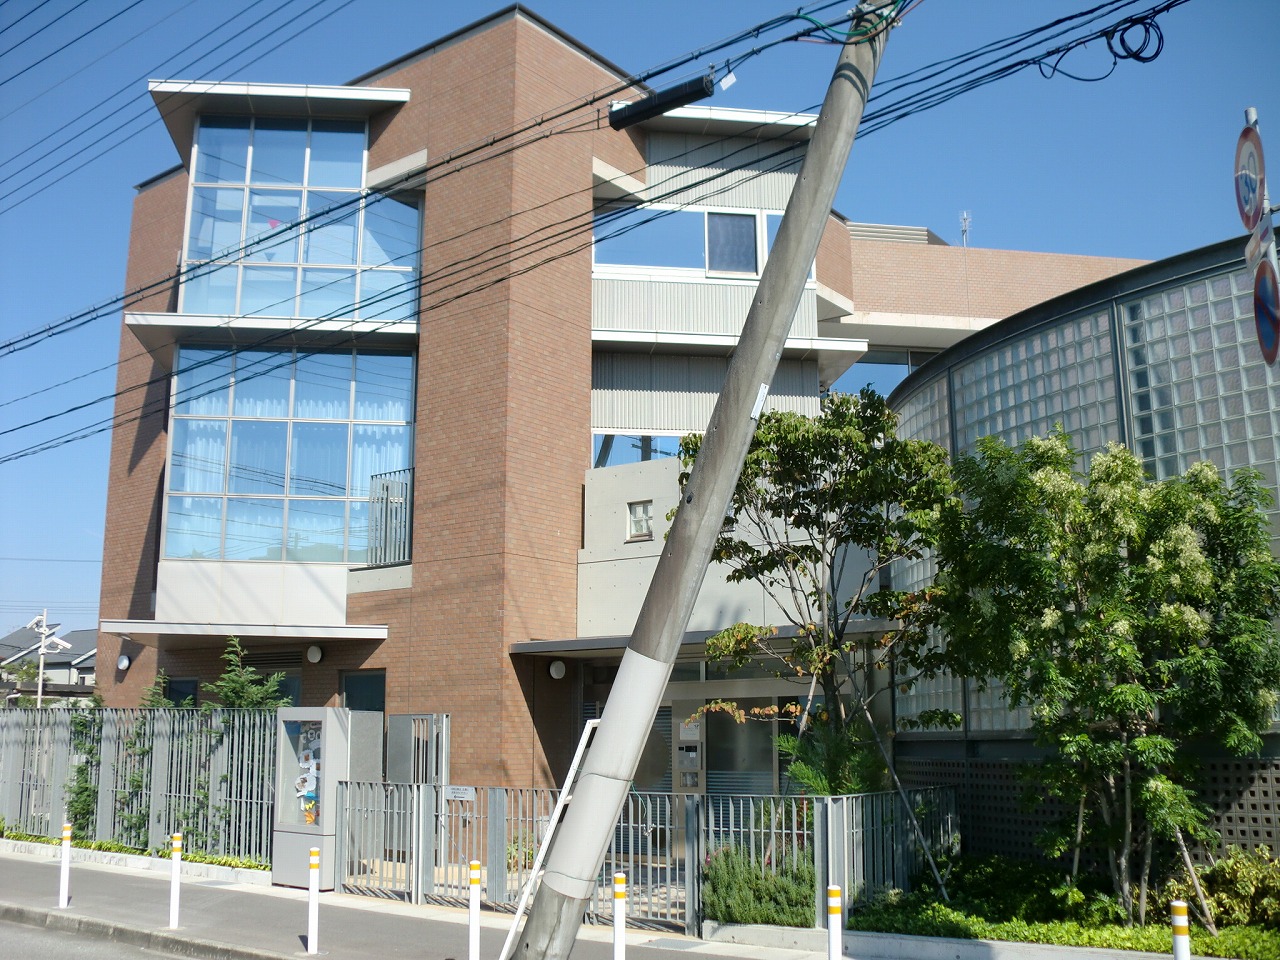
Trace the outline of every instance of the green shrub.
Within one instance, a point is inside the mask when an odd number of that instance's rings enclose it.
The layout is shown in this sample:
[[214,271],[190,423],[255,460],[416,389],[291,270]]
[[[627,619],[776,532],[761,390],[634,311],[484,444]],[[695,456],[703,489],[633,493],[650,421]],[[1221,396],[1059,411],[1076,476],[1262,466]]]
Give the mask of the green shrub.
[[[883,899],[852,914],[850,925],[852,929],[897,934],[1039,943],[1100,949],[1120,949],[1168,954],[1171,949],[1171,929],[1167,922],[1139,927],[1126,927],[1118,924],[1090,925],[1074,921],[1028,922],[1018,920],[992,922],[938,902],[928,902],[913,896]],[[1280,960],[1280,933],[1253,927],[1225,928],[1217,939],[1197,927],[1192,929],[1192,955],[1231,958],[1238,960]]]
[[[1210,868],[1198,868],[1198,875],[1216,924],[1220,927],[1254,925],[1280,932],[1280,861],[1273,857],[1268,847],[1263,846],[1249,853],[1234,846]],[[1189,878],[1184,875],[1171,879],[1161,890],[1160,901],[1163,914],[1167,916],[1170,902],[1178,898],[1196,907],[1195,892]]]
[[812,927],[815,917],[816,874],[811,857],[803,855],[778,860],[775,870],[752,858],[747,852],[733,847],[725,847],[708,856],[703,875],[703,912],[705,918],[725,923],[762,924],[801,927]]

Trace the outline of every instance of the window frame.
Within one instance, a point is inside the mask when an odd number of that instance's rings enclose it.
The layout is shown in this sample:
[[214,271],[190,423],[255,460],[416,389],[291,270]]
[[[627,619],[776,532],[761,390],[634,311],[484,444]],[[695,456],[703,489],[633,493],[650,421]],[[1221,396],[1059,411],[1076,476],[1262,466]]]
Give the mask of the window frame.
[[[653,522],[653,498],[629,501],[627,507],[627,533],[626,542],[652,541],[654,537]],[[642,520],[644,529],[637,529],[637,520]],[[636,507],[644,508],[638,513]]]

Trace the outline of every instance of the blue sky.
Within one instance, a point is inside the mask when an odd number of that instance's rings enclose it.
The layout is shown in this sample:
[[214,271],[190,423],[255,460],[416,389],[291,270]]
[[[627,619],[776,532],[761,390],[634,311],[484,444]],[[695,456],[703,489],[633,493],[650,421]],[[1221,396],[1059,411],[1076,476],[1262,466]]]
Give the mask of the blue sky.
[[[950,243],[960,243],[960,211],[971,211],[973,246],[1156,259],[1242,234],[1232,191],[1231,166],[1245,106],[1259,109],[1263,142],[1280,170],[1280,4],[1273,0],[1192,0],[1158,18],[1165,46],[1153,62],[1120,61],[1106,80],[1084,83],[1064,75],[1101,76],[1112,65],[1103,43],[1070,52],[1052,79],[1031,68],[858,139],[837,200],[837,209],[854,220],[927,226]],[[220,3],[166,0],[101,0],[70,12],[77,0],[6,0],[0,8],[0,52],[0,96],[0,179],[0,193],[16,192],[0,203],[0,342],[108,300],[122,291],[133,186],[177,162],[175,149],[149,107],[144,77],[339,84],[497,9],[499,4],[446,4],[409,0],[230,0]],[[96,626],[109,435],[102,434],[0,466],[0,634],[21,625],[45,607],[70,630]],[[639,6],[539,0],[530,8],[626,70],[642,72],[789,10],[775,0],[650,0]],[[0,358],[0,432],[113,392],[119,314]],[[926,0],[908,14],[889,40],[876,89],[909,71],[1098,4],[1098,0]],[[834,46],[790,42],[738,68],[735,85],[710,103],[783,111],[813,107],[823,95],[837,52]],[[0,456],[111,416],[109,403],[49,423],[0,436]],[[73,148],[41,161],[39,155],[101,117],[103,121]],[[78,36],[121,10],[119,17],[77,41]]]

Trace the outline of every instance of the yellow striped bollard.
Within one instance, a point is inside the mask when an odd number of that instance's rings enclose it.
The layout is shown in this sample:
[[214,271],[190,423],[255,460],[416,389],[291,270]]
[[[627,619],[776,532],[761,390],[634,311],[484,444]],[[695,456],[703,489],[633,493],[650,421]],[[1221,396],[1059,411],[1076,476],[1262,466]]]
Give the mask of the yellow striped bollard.
[[1171,905],[1173,952],[1174,960],[1190,960],[1191,954],[1187,903],[1176,899]]

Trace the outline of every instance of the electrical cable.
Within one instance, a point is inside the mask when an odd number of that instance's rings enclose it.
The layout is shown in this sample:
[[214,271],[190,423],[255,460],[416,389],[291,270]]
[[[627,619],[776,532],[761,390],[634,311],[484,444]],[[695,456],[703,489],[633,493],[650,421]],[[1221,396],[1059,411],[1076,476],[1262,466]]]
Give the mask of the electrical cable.
[[[85,4],[89,0],[80,0],[75,5],[49,22],[0,52],[0,58],[4,57],[20,46],[42,33],[65,18]],[[38,5],[11,24],[8,29],[12,29],[16,24],[45,6],[50,0],[44,0]]]
[[[0,201],[5,201],[17,195],[26,188],[56,173],[64,166],[77,160],[81,162],[33,191],[22,196],[0,209],[1,216],[63,181],[70,175],[93,163],[129,141],[139,131],[134,131],[86,157],[79,153],[74,154],[45,167],[36,175],[0,195]],[[351,4],[354,0],[341,0],[340,4],[322,15],[313,18],[293,17],[289,22],[302,21],[302,25],[289,36],[275,42],[269,49],[275,50],[317,26]],[[161,121],[151,108],[145,108],[99,138],[99,144],[139,120],[152,117],[142,125],[141,130]],[[210,68],[215,71],[225,66],[237,57],[274,38],[273,33],[278,27],[264,32],[241,49]],[[329,0],[320,0],[304,13],[309,13]],[[274,13],[296,0],[287,0]]]
[[146,0],[134,0],[131,4],[90,28],[27,66],[5,78],[0,80],[0,88],[33,69],[43,64],[93,33],[127,13]]
[[[453,151],[436,161],[430,169],[445,166],[525,132],[540,130],[548,121],[561,118],[585,106],[601,102],[671,70],[683,66],[709,52],[717,52],[741,37],[755,35],[768,25],[758,25],[748,30],[652,69],[628,78],[621,83],[597,90],[585,99],[576,99],[528,122],[524,126],[509,132],[479,140]],[[179,271],[111,299],[99,305],[0,344],[0,356],[14,352],[17,345],[35,338],[74,330],[120,306],[185,277],[184,271]],[[306,221],[305,219],[280,226],[278,233],[282,234]],[[838,1],[815,5],[817,10],[839,5]],[[796,17],[790,15],[782,18],[775,18],[776,22],[786,22]],[[274,234],[265,234],[255,239],[262,241],[270,239]],[[226,256],[237,256],[240,250],[224,252]],[[1,200],[16,191],[0,196]]]
[[[144,27],[131,36],[83,64],[75,71],[61,74],[58,80],[40,92],[28,98],[20,104],[4,113],[0,113],[0,121],[7,119],[14,114],[33,104],[98,63],[132,43],[170,19],[194,5],[199,0],[188,0],[180,6],[175,7],[162,17],[151,21]],[[91,110],[103,106],[106,101],[100,101]],[[58,132],[62,132],[67,124],[63,124]],[[0,161],[1,167],[8,161]]]
[[[519,271],[506,274],[496,279],[486,283],[480,287],[465,291],[461,294],[447,298],[446,300],[437,302],[429,307],[425,307],[421,308],[422,312],[437,308],[444,303],[451,302],[461,296],[465,296],[473,294],[478,289],[485,289],[491,286],[495,283],[504,282],[513,276],[517,276],[533,268],[542,264],[561,257],[569,255],[581,248],[575,248],[575,249],[552,258],[548,258],[530,267],[523,268]],[[1153,9],[1159,12],[1166,10],[1178,5],[1183,2],[1187,2],[1187,0],[1170,0],[1170,2]],[[465,279],[473,280],[484,273],[489,272],[494,268],[488,268],[478,272],[474,272],[466,277]],[[1133,49],[1140,51],[1138,52],[1143,55],[1148,44],[1148,39],[1144,38],[1144,42]],[[1127,29],[1133,29],[1134,25],[1143,23],[1143,18],[1131,18],[1132,23],[1129,23]],[[502,257],[503,262],[508,264],[519,258],[508,255]],[[423,277],[419,282],[420,285],[424,284],[431,278],[427,277]],[[462,282],[459,280],[441,289],[446,289],[450,286],[455,286]],[[1112,28],[1113,34],[1116,30],[1120,30],[1123,25],[1118,25]],[[1077,40],[1075,44],[1086,42],[1082,40]],[[1144,26],[1143,29],[1150,32],[1150,28]],[[554,242],[555,238],[552,238],[550,242]],[[0,460],[0,462],[5,462],[8,458],[4,460]],[[1026,61],[1029,63],[1035,61]]]

